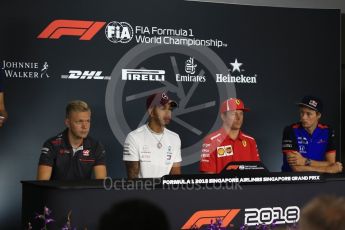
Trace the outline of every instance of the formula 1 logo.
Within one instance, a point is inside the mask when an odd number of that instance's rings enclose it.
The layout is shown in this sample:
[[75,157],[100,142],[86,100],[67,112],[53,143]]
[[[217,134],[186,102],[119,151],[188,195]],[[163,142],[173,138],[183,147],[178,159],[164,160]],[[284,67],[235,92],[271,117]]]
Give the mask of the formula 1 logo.
[[[251,226],[270,225],[274,223],[278,225],[285,224],[291,224],[298,223],[300,216],[300,208],[297,206],[289,206],[285,208],[278,207],[252,208],[248,208],[244,209],[244,220],[244,226]],[[181,228],[181,230],[192,229],[199,229],[206,225],[206,226],[217,222],[217,219],[221,224],[220,228],[234,227],[234,223],[233,221],[237,216],[239,219],[243,218],[243,215],[240,214],[241,209],[227,209],[223,210],[204,210],[195,212]],[[241,221],[241,225],[243,222]]]
[[115,21],[108,23],[105,30],[105,34],[108,40],[113,43],[127,43],[131,41],[133,37],[134,34],[132,26],[129,23],[125,22],[120,22]]
[[237,216],[241,209],[228,209],[226,210],[208,210],[198,211],[194,213],[186,223],[182,226],[181,230],[196,228],[198,229],[202,227],[204,225],[208,225],[213,222],[216,222],[217,219],[220,219],[222,223],[221,227],[225,227],[229,226],[232,220]]
[[55,20],[48,25],[38,36],[37,38],[42,39],[59,39],[63,36],[75,36],[79,37],[79,40],[91,40],[96,34],[105,24],[106,22],[89,21],[73,20],[65,20],[61,19],[63,20]]
[[228,170],[238,170],[240,166],[238,165],[230,165],[225,169]]

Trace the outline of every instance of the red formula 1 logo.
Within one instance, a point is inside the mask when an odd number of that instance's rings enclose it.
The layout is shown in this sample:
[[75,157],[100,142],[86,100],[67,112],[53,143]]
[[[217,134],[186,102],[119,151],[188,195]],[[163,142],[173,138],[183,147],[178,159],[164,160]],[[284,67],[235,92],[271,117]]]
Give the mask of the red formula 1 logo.
[[91,40],[100,29],[104,26],[106,22],[89,21],[71,20],[65,20],[61,19],[63,20],[55,20],[48,25],[38,36],[37,38],[44,39],[59,39],[63,36],[75,36],[79,37],[79,40]]
[[182,226],[181,230],[196,228],[198,229],[204,225],[207,225],[211,223],[216,221],[216,219],[221,219],[222,223],[221,227],[225,227],[229,226],[232,220],[237,216],[241,209],[228,209],[224,210],[208,210],[198,211],[193,214],[186,223]]

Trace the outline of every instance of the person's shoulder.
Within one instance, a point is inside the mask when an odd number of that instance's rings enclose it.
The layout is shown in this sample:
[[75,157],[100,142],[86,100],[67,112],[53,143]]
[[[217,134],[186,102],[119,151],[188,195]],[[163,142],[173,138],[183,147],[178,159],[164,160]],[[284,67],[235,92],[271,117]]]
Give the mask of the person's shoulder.
[[217,130],[207,135],[204,139],[206,141],[212,141],[216,140],[216,139],[221,137],[223,134],[222,129],[218,129],[220,130]]
[[128,133],[127,137],[136,137],[141,135],[145,135],[146,129],[145,125],[143,125],[137,128],[138,129],[132,130],[132,131]]
[[322,123],[318,123],[317,127],[321,129],[326,129],[333,130],[333,129],[330,125]]
[[285,132],[287,131],[291,131],[295,129],[298,129],[303,128],[300,122],[295,122],[297,123],[288,124],[290,125],[285,126],[284,130]]
[[64,132],[60,132],[60,133],[52,137],[51,137],[45,141],[46,145],[48,143],[54,146],[57,146],[62,144],[62,142],[63,144],[65,140],[64,139]]
[[332,126],[327,124],[321,123],[319,123],[317,127],[322,132],[328,133],[330,137],[334,138],[335,136],[335,131]]
[[165,131],[167,134],[176,138],[179,138],[179,135],[177,133],[170,130],[166,128],[165,127]]
[[101,142],[93,137],[89,135],[83,140],[85,141],[91,146],[89,147],[97,146],[101,145],[102,146]]
[[255,138],[245,133],[241,132],[242,137],[250,141],[255,142]]

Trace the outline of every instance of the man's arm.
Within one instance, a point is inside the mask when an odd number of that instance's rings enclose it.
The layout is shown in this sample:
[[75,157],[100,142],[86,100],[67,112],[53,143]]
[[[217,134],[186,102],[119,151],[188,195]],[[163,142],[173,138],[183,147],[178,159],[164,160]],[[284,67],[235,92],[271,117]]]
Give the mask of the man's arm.
[[41,148],[41,153],[38,166],[37,175],[37,180],[50,180],[52,175],[52,172],[54,164],[55,156],[56,156],[53,147],[49,141],[46,141],[43,145],[42,150]]
[[[294,151],[287,154],[287,159],[290,166],[305,166],[305,164],[307,160],[307,158],[303,157],[299,152],[295,151]],[[331,165],[335,163],[336,162],[335,155],[334,153],[328,153],[330,154],[326,154],[326,159],[325,161],[321,161],[311,160],[310,162],[310,166],[317,167],[326,167]]]
[[138,178],[139,175],[140,163],[139,161],[125,161],[125,164],[126,166],[128,179],[134,179]]
[[170,171],[170,175],[180,175],[181,173],[181,163],[179,162],[175,162],[175,164],[174,162]]
[[105,163],[105,158],[106,152],[102,144],[100,143],[98,143],[96,150],[96,157],[95,164],[93,168],[94,176],[95,179],[104,179],[107,175],[107,171]]
[[124,144],[123,155],[123,160],[125,164],[127,172],[128,179],[134,179],[139,177],[140,164],[139,149],[137,142],[136,142],[134,137],[133,137],[130,132],[127,137]]
[[4,93],[2,92],[0,92],[0,116],[5,117],[3,118],[4,119],[0,118],[0,127],[2,127],[4,122],[7,120],[8,116],[7,112],[5,108],[4,97]]
[[201,158],[199,164],[199,171],[204,174],[216,174],[217,172],[216,150],[217,148],[207,136],[204,141],[202,146],[201,153]]
[[297,172],[312,172],[329,173],[337,173],[342,172],[343,168],[342,163],[338,162],[335,163],[329,166],[324,167],[316,166],[291,166],[292,170],[292,171]]
[[260,158],[258,147],[256,142],[255,139],[252,139],[252,142],[250,146],[251,150],[251,160],[254,161],[261,161]]
[[52,172],[52,167],[50,166],[44,165],[40,165],[38,166],[37,175],[37,180],[50,180]]
[[97,165],[93,167],[93,168],[95,179],[104,179],[107,175],[106,166],[104,165]]
[[306,160],[300,153],[296,152],[291,152],[287,154],[287,159],[292,170],[295,172],[311,171],[323,173],[338,173],[342,171],[343,167],[341,163],[339,162],[335,162],[335,154],[331,153],[327,154],[326,157],[326,161],[317,161],[313,160],[311,161],[309,166],[305,165]]

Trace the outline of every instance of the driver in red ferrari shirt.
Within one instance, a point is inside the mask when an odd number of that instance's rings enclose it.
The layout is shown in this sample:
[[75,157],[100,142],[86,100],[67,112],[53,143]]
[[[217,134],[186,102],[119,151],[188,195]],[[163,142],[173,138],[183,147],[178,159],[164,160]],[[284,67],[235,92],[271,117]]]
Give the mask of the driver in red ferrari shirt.
[[254,138],[245,134],[240,130],[243,123],[244,112],[250,111],[249,109],[244,107],[244,104],[242,100],[235,98],[230,98],[222,103],[220,110],[221,116],[223,123],[222,127],[218,130],[208,135],[204,140],[201,152],[200,171],[204,173],[208,173],[212,174],[216,173],[220,173],[229,162],[248,161],[260,161],[259,154],[256,142]]

